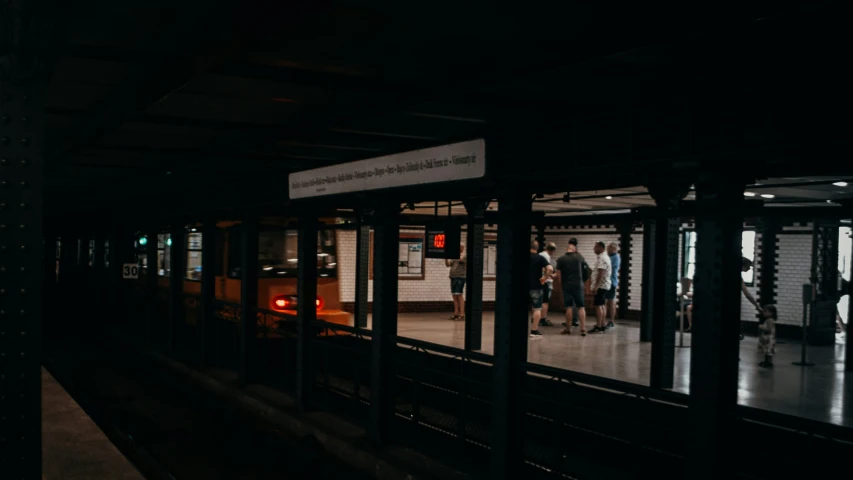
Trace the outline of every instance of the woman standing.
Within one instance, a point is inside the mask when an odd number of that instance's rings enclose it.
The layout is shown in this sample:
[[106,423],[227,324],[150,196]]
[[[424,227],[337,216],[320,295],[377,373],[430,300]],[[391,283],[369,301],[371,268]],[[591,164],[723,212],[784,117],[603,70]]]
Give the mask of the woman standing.
[[451,284],[451,291],[453,299],[454,309],[454,314],[449,318],[452,320],[464,320],[465,309],[463,293],[466,281],[466,274],[467,270],[466,263],[466,256],[464,252],[464,245],[460,245],[460,258],[453,260],[445,260],[446,267],[450,267],[449,277]]

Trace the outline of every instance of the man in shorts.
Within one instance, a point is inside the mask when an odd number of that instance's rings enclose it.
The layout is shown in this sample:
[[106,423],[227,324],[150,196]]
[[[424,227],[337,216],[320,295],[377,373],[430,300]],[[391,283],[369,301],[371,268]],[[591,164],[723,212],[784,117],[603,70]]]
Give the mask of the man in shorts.
[[605,306],[606,302],[606,296],[611,287],[611,278],[612,268],[610,260],[605,252],[606,248],[604,243],[600,241],[594,245],[595,259],[592,268],[592,273],[590,281],[591,290],[594,294],[594,304],[596,311],[596,326],[589,333],[604,333],[607,329],[605,324],[606,312]]
[[614,322],[616,314],[616,304],[615,300],[616,296],[617,288],[619,284],[619,272],[621,264],[621,258],[618,252],[618,245],[614,242],[607,245],[607,251],[611,264],[611,286],[606,295],[605,294],[607,321],[606,328],[609,329],[615,326]]
[[571,329],[573,313],[572,306],[577,307],[582,337],[586,335],[585,326],[586,315],[584,303],[584,292],[583,269],[584,259],[582,255],[577,252],[577,238],[571,238],[565,254],[557,260],[557,271],[561,278],[563,298],[566,311],[565,315],[566,317],[565,327],[561,334],[571,334]]
[[539,321],[541,317],[541,312],[543,301],[543,286],[552,275],[552,268],[549,262],[538,253],[539,244],[534,239],[530,246],[530,266],[528,284],[530,305],[532,312],[532,328],[530,333],[530,337],[537,338],[542,336],[538,329]]
[[[549,304],[553,290],[553,277],[550,277],[543,286],[542,313],[539,322],[539,326],[553,326],[554,324],[547,319]],[[552,242],[548,242],[544,251],[538,253],[549,262],[553,271],[556,267],[556,259],[554,258],[556,250],[556,245]]]

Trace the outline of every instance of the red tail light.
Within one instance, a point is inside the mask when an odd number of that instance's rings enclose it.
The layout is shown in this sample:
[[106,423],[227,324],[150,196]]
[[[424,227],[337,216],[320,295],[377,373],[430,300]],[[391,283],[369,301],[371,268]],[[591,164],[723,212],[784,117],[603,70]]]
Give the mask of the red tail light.
[[[297,297],[284,295],[279,295],[272,298],[271,305],[273,309],[278,311],[291,310],[297,310]],[[322,297],[318,295],[315,301],[317,310],[322,310],[324,306],[324,301]]]

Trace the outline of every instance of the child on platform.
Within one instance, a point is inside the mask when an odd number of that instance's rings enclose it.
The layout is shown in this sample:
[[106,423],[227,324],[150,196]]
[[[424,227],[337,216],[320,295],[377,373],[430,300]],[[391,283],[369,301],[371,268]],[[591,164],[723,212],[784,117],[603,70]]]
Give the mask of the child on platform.
[[769,368],[773,367],[772,358],[775,352],[776,335],[775,326],[777,319],[777,310],[775,305],[767,305],[762,308],[761,316],[758,327],[759,331],[758,346],[759,352],[764,354],[764,360],[758,364],[762,367]]

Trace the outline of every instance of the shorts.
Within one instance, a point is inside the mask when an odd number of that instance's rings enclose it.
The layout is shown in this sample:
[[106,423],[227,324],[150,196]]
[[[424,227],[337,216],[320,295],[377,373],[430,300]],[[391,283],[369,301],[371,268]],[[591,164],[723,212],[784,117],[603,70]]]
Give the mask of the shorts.
[[576,286],[564,286],[562,290],[563,292],[563,297],[564,305],[567,309],[573,306],[580,308],[584,308],[584,294],[583,287],[580,285]]
[[553,289],[553,284],[547,281],[542,287],[543,296],[542,301],[544,305],[550,303],[552,293]]
[[605,297],[607,294],[608,290],[604,289],[597,289],[594,299],[594,306],[601,306],[605,305],[606,302]]
[[540,289],[530,289],[529,292],[529,296],[531,308],[535,310],[541,309],[543,304],[543,291]]
[[616,294],[616,286],[611,286],[611,287],[607,292],[605,296],[606,301],[607,300],[615,300]]
[[462,295],[465,286],[466,280],[465,278],[451,278],[451,291],[452,295]]

